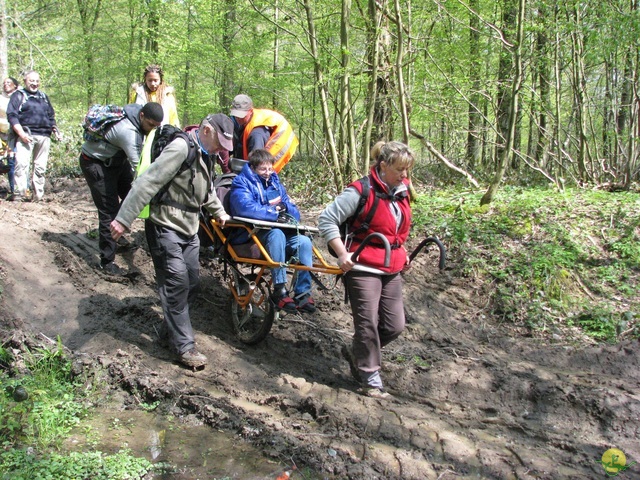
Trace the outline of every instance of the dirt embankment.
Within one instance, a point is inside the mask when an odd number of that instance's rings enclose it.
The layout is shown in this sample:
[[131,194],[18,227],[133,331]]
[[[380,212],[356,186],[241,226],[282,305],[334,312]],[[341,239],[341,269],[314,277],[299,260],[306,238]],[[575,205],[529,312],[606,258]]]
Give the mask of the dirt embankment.
[[[97,272],[97,241],[86,236],[98,221],[83,180],[54,180],[43,203],[13,203],[0,201],[0,273],[2,277],[2,331],[20,330],[52,338],[58,335],[85,363],[101,362],[131,395],[129,401],[173,398],[185,411],[198,413],[209,425],[239,434],[275,458],[286,459],[338,478],[391,479],[516,478],[520,479],[603,478],[602,454],[611,447],[622,449],[629,463],[640,459],[640,354],[637,340],[609,347],[519,337],[487,315],[482,285],[456,275],[455,267],[439,274],[435,253],[418,257],[406,280],[407,331],[384,354],[384,379],[394,395],[392,400],[377,400],[358,395],[340,350],[351,334],[351,322],[340,285],[328,293],[316,294],[318,313],[306,316],[289,315],[277,322],[267,340],[252,348],[236,341],[228,325],[229,296],[221,268],[215,261],[202,259],[202,292],[191,312],[199,348],[210,358],[210,365],[202,372],[185,371],[155,341],[154,327],[162,320],[149,258],[140,221],[130,236],[133,247],[119,255],[119,263],[135,273],[118,283]],[[620,478],[640,478],[639,465],[620,472]]]

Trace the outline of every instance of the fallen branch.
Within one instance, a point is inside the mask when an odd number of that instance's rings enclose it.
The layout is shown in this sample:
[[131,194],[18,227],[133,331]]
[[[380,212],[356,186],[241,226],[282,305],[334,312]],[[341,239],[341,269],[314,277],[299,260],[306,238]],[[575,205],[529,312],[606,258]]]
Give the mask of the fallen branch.
[[411,129],[410,132],[414,137],[418,138],[431,154],[432,154],[442,163],[448,168],[453,171],[465,177],[474,187],[479,188],[479,184],[471,174],[450,162],[448,159],[437,150],[435,148],[430,142],[428,142],[424,136]]

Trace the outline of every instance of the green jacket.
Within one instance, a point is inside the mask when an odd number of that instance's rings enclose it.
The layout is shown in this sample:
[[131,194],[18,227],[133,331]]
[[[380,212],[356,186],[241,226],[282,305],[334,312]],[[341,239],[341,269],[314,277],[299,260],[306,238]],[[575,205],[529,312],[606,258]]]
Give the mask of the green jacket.
[[[196,168],[193,184],[193,191],[190,185],[191,175],[190,168],[180,174],[176,175],[182,164],[188,155],[188,146],[184,139],[178,137],[166,146],[158,158],[133,183],[130,191],[121,206],[116,220],[128,228],[138,216],[143,209],[164,185],[169,184],[168,192],[171,200],[189,207],[199,208],[203,207],[208,210],[217,218],[225,214],[224,208],[212,188],[212,176],[214,165],[207,165],[198,150],[198,158],[194,164]],[[192,236],[197,233],[199,226],[199,214],[194,212],[188,212],[172,206],[154,203],[150,207],[149,220],[159,225],[165,226],[187,236]],[[194,131],[190,135],[195,136]]]

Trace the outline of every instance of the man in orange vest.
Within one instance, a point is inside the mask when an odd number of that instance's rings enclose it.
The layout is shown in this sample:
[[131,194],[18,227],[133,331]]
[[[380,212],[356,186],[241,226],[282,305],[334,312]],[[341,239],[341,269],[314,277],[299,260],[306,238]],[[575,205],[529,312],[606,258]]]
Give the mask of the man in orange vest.
[[276,161],[273,168],[278,173],[295,153],[299,142],[289,122],[279,113],[271,110],[254,108],[252,99],[248,95],[240,94],[235,97],[231,106],[230,115],[234,123],[234,143],[235,147],[234,154],[235,158],[247,159],[250,152],[257,149],[266,149],[275,157]]

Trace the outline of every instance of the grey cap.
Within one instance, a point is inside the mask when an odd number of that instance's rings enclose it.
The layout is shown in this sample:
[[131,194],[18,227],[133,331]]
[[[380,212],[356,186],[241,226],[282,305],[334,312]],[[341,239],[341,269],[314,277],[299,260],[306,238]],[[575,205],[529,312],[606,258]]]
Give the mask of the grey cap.
[[244,118],[247,114],[247,113],[253,109],[253,104],[252,100],[249,96],[244,94],[240,94],[235,97],[233,101],[231,106],[230,115],[236,117],[240,118]]
[[232,151],[233,149],[233,137],[234,127],[233,122],[227,115],[221,114],[211,114],[206,117],[206,121],[213,126],[217,133],[220,143],[225,150]]

